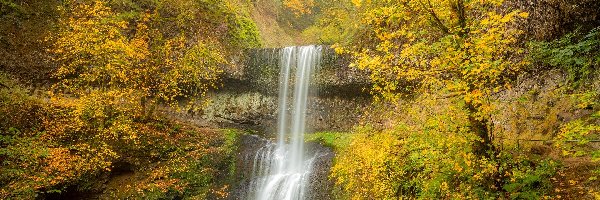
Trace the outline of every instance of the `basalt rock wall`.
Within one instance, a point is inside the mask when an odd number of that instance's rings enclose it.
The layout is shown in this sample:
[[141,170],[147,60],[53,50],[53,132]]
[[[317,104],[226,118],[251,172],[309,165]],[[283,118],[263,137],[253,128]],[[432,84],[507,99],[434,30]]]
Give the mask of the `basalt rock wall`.
[[[274,133],[277,121],[279,84],[280,80],[280,55],[281,49],[252,49],[246,51],[246,55],[232,70],[228,70],[224,76],[222,87],[208,94],[210,104],[194,117],[206,123],[252,129],[269,134]],[[311,77],[311,88],[307,113],[307,126],[310,132],[323,131],[347,131],[355,125],[360,117],[360,113],[370,105],[371,97],[368,92],[369,84],[368,77],[365,72],[349,67],[347,59],[336,54],[332,49],[324,47],[320,64],[314,71]],[[293,91],[293,82],[290,90]]]

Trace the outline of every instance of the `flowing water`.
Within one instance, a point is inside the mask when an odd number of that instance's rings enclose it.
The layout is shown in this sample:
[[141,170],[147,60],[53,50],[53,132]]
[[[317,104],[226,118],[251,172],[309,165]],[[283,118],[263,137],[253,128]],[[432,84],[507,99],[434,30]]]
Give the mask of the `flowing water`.
[[293,200],[304,199],[307,185],[307,181],[312,169],[313,163],[318,155],[305,156],[304,145],[304,134],[306,130],[306,115],[311,75],[316,68],[321,57],[322,46],[303,46],[301,47],[288,47],[281,50],[280,69],[278,125],[277,130],[278,134],[276,142],[269,142],[258,150],[253,160],[253,169],[250,195],[247,199],[268,200]]

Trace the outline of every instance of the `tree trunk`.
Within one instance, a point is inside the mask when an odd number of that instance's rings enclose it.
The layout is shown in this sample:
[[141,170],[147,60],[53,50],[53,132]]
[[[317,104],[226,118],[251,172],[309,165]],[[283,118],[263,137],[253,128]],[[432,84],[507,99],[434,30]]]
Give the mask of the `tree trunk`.
[[488,119],[484,118],[480,119],[476,116],[477,112],[477,108],[473,105],[468,102],[466,106],[469,112],[469,116],[470,128],[475,134],[481,138],[481,141],[476,142],[474,146],[475,152],[479,155],[484,156],[489,158],[492,155],[494,148],[491,135],[487,126]]

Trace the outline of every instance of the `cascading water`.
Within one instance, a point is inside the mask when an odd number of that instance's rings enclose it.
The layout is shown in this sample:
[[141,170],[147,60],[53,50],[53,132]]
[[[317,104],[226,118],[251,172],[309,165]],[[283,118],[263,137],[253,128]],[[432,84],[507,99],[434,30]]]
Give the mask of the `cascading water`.
[[[321,56],[322,46],[303,46],[301,47],[286,47],[281,52],[279,98],[278,125],[277,130],[278,134],[276,143],[270,141],[256,153],[253,162],[253,181],[251,182],[249,199],[266,200],[293,200],[304,199],[308,177],[311,172],[313,163],[317,155],[304,156],[304,133],[306,128],[305,119],[311,74],[316,68]],[[290,96],[290,85],[294,85],[293,96]],[[292,109],[291,116],[287,115],[289,109]],[[295,77],[290,76],[292,71],[295,71]]]

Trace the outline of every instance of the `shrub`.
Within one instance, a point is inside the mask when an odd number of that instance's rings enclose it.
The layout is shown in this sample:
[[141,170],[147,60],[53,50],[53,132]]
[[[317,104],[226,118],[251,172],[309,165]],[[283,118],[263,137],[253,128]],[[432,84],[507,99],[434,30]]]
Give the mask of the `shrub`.
[[481,139],[467,128],[469,124],[467,112],[461,109],[462,99],[438,100],[431,96],[423,96],[402,106],[402,115],[411,117],[397,118],[394,127],[380,130],[367,127],[357,129],[354,138],[348,147],[343,149],[336,159],[332,172],[332,177],[342,188],[343,194],[352,199],[394,199],[403,197],[422,199],[493,199],[509,197],[514,198],[540,198],[552,188],[548,179],[553,176],[557,165],[554,161],[523,156],[525,152],[503,150],[499,149],[490,153],[491,157],[480,157],[472,145]]
[[532,59],[541,63],[562,69],[568,74],[568,78],[572,85],[576,87],[589,78],[591,73],[600,66],[600,54],[598,53],[600,50],[600,26],[584,34],[578,31],[568,34],[557,40],[549,42],[532,42],[530,45]]

